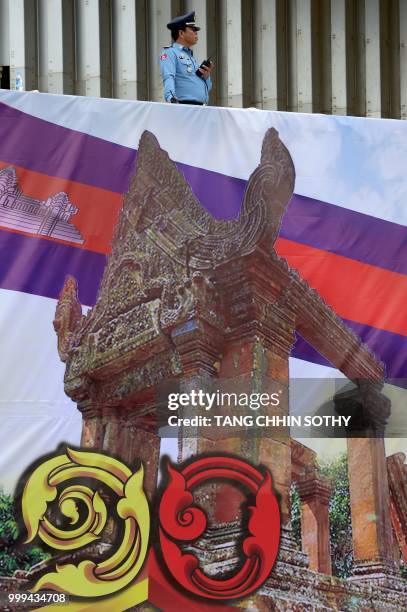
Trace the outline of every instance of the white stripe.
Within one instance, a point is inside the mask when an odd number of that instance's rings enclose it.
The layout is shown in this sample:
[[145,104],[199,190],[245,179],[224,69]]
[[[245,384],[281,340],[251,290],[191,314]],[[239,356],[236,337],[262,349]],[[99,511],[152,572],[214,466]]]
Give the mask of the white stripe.
[[296,193],[315,198],[396,223],[407,225],[407,184],[404,167],[407,156],[407,122],[395,120],[348,117],[213,107],[192,107],[155,103],[31,93],[12,92],[1,90],[0,101],[45,120],[132,148],[137,148],[142,131],[147,128],[156,135],[161,145],[174,160],[246,180],[259,161],[262,139],[267,128],[275,127],[292,155],[296,169]]
[[66,442],[76,445],[80,444],[81,416],[76,407],[64,393],[63,379],[65,367],[60,360],[57,352],[56,337],[52,324],[55,313],[56,300],[0,289],[0,331],[2,356],[0,371],[0,417],[2,425],[0,429],[0,487],[11,492],[18,478],[31,462],[44,454],[55,450],[59,443]]
[[75,405],[65,396],[62,383],[65,366],[60,360],[57,350],[57,339],[53,327],[56,305],[56,300],[9,290],[0,289],[0,331],[2,356],[0,371],[0,413],[7,406],[15,404],[22,405],[26,402],[40,404],[45,401],[59,406],[68,404],[76,411]]

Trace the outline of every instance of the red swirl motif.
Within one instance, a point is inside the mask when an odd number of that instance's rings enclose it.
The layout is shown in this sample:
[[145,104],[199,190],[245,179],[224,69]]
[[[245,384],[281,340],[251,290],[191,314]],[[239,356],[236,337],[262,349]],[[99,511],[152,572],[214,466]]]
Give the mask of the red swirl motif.
[[[160,541],[163,558],[168,569],[177,582],[190,592],[205,598],[223,600],[243,597],[259,588],[268,577],[274,565],[278,552],[280,537],[280,515],[278,503],[272,488],[271,473],[265,469],[265,476],[258,470],[242,460],[232,457],[217,456],[198,459],[180,471],[168,463],[169,484],[163,494],[159,507]],[[248,535],[243,542],[243,551],[246,558],[240,570],[232,577],[225,579],[215,579],[207,576],[200,570],[198,557],[191,553],[183,553],[175,541],[190,542],[201,536],[206,529],[207,519],[204,511],[195,505],[191,489],[207,481],[221,478],[245,485],[256,496],[255,505],[249,507]]]

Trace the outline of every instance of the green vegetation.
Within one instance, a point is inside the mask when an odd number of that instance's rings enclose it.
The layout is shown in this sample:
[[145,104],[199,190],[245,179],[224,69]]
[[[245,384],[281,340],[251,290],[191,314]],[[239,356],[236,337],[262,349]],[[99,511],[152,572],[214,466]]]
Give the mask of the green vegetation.
[[322,474],[330,479],[333,485],[333,491],[329,502],[330,533],[332,564],[333,575],[345,578],[351,575],[353,564],[353,550],[350,505],[349,482],[348,477],[347,454],[343,453],[333,460],[321,462],[320,466],[320,470]]
[[301,504],[297,486],[292,482],[291,491],[291,524],[293,532],[293,536],[300,550],[302,546],[301,533]]
[[19,532],[14,513],[13,501],[12,497],[0,490],[0,576],[12,576],[16,570],[27,570],[34,565],[49,556],[37,547],[24,545],[18,541],[19,537]]
[[[353,564],[353,553],[349,488],[347,469],[347,457],[344,453],[333,459],[322,461],[319,467],[321,474],[330,479],[333,485],[333,490],[329,505],[331,551],[333,575],[343,578],[350,576]],[[292,505],[291,516],[294,538],[301,548],[301,514],[299,494],[294,484],[291,491],[291,501]]]

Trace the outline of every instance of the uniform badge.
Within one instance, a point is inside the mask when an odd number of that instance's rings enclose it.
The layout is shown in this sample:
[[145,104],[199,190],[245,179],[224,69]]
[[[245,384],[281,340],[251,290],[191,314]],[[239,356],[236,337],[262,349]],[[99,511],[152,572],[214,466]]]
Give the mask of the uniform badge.
[[163,53],[160,58],[162,60],[164,60],[168,58],[168,55],[165,53]]
[[187,68],[187,72],[190,73],[192,73],[192,66],[189,65]]

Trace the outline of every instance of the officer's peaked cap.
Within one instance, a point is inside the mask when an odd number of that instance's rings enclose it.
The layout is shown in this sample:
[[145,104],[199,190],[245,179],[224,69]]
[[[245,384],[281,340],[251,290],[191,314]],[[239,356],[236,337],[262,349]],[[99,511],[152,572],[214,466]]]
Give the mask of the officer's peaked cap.
[[196,25],[195,20],[195,10],[189,13],[182,16],[177,17],[167,24],[167,28],[171,30],[175,30],[185,28],[183,27],[189,26],[200,30],[200,28]]

